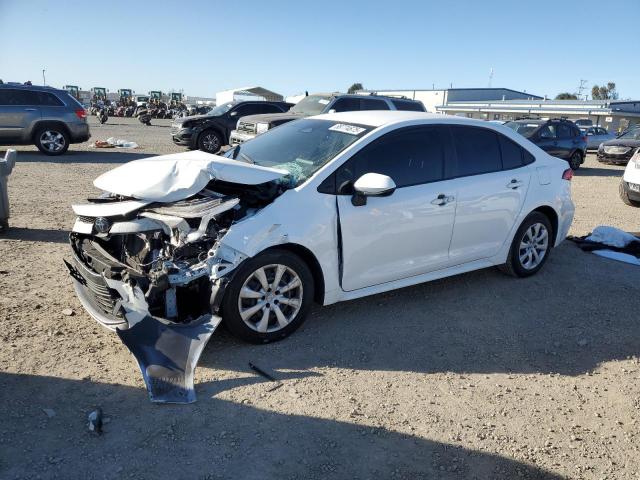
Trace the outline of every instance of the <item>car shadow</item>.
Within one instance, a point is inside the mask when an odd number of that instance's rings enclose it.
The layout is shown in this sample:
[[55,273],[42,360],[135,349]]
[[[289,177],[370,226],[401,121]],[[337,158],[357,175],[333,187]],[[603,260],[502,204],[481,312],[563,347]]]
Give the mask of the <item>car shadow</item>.
[[530,278],[516,279],[506,276],[494,269],[487,269],[352,301],[315,309],[300,330],[283,342],[268,345],[252,346],[233,339],[229,334],[216,332],[204,353],[200,363],[212,368],[243,370],[249,360],[275,371],[290,369],[300,371],[325,367],[381,371],[485,373],[556,373],[575,376],[590,372],[605,362],[640,354],[640,324],[632,313],[640,310],[640,297],[634,294],[640,281],[640,269],[634,266],[597,257],[567,242],[555,250],[542,271]]
[[48,156],[39,152],[31,152],[19,151],[17,157],[17,163],[42,163],[65,164],[77,163],[84,164],[94,164],[125,163],[130,161],[154,156],[154,154],[144,153],[133,153],[129,151],[118,151],[115,149],[97,149],[94,151],[69,151],[63,155],[59,156]]
[[5,232],[0,235],[0,241],[5,240],[15,240],[41,242],[56,243],[68,243],[69,239],[69,231],[63,230],[54,230],[35,228],[21,228],[11,227]]
[[625,166],[620,166],[620,168],[614,168],[616,167],[608,168],[590,167],[586,167],[582,166],[579,170],[574,171],[574,176],[589,176],[612,177],[622,177],[624,170]]
[[[535,466],[494,454],[436,441],[367,424],[307,416],[299,413],[284,413],[213,397],[200,399],[197,404],[188,406],[167,405],[159,407],[148,403],[144,389],[87,380],[83,381],[44,376],[0,373],[0,429],[3,447],[0,451],[0,477],[5,478],[173,478],[212,479],[354,478],[468,479],[487,478],[509,480],[520,478],[558,480],[562,477]],[[87,415],[99,405],[102,409],[105,421],[102,435],[91,434],[87,427]],[[240,388],[248,382],[233,379],[226,382],[226,388]]]

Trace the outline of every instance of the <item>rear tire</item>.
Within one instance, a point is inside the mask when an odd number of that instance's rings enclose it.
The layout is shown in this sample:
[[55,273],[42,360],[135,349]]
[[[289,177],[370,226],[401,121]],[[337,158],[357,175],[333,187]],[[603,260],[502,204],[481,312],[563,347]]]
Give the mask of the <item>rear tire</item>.
[[568,161],[569,165],[572,170],[578,170],[583,162],[583,157],[580,151],[575,151],[571,156],[569,160]]
[[254,344],[267,343],[283,339],[295,331],[304,321],[313,303],[314,291],[314,280],[310,269],[300,257],[286,250],[274,249],[247,260],[238,268],[226,290],[222,303],[222,318],[229,331],[241,339]]
[[62,128],[58,126],[49,126],[39,128],[34,135],[35,145],[42,153],[52,156],[62,155],[68,150],[69,144],[69,137],[66,131]]
[[553,230],[550,221],[547,216],[539,212],[531,212],[524,220],[518,229],[515,235],[505,264],[499,267],[502,272],[515,277],[528,277],[538,272],[546,262],[550,254],[553,241]]
[[223,141],[220,134],[214,130],[210,129],[204,131],[199,135],[197,145],[198,143],[198,149],[205,152],[213,154],[217,153],[221,149]]
[[0,235],[6,234],[9,228],[9,224],[8,220],[0,220]]
[[635,207],[640,207],[640,202],[635,201],[630,199],[628,195],[628,193],[624,185],[624,180],[621,180],[619,184],[619,194],[622,201],[627,205]]

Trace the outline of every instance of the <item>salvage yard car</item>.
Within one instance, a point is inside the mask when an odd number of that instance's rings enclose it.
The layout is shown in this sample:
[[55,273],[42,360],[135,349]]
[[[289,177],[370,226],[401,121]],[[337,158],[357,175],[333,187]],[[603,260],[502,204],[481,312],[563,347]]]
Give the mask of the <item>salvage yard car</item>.
[[277,101],[245,101],[241,102],[231,102],[218,105],[206,114],[183,117],[175,119],[171,126],[172,139],[175,144],[186,146],[190,149],[198,149],[210,153],[217,153],[221,148],[229,143],[230,132],[235,128],[239,118],[246,115],[279,113],[286,112],[293,104]]
[[626,167],[619,186],[619,193],[622,200],[625,204],[636,207],[640,207],[640,148],[638,148]]
[[[126,344],[143,346],[147,353],[134,353],[143,368],[151,346],[167,343],[148,338],[157,329],[174,337],[196,324],[200,333],[209,335],[222,319],[230,331],[248,342],[263,343],[285,338],[301,325],[314,301],[327,305],[492,266],[518,277],[532,276],[542,268],[552,251],[566,236],[575,212],[570,192],[571,169],[508,128],[475,120],[416,112],[379,111],[327,114],[287,123],[219,156],[196,151],[128,162],[98,177],[93,184],[106,194],[85,204],[72,206],[77,216],[70,238],[72,254],[68,265],[79,299],[89,314],[107,328],[115,329]],[[191,340],[200,334],[185,333]]]
[[236,129],[231,132],[229,141],[230,145],[234,146],[249,140],[279,125],[295,120],[324,113],[335,113],[353,111],[380,110],[425,111],[424,105],[420,101],[403,98],[374,95],[342,94],[338,93],[318,93],[304,97],[286,113],[267,114],[244,116],[238,120]]
[[34,144],[44,154],[54,156],[64,154],[68,149],[70,144],[84,142],[90,138],[90,134],[86,111],[82,105],[71,95],[65,90],[39,86],[7,84],[0,84],[0,145],[25,145]]
[[640,149],[640,127],[636,127],[625,132],[615,139],[604,142],[598,147],[597,158],[599,162],[613,164],[626,165],[637,150]]
[[537,120],[539,119],[523,119],[506,123],[505,126],[510,128],[519,133],[537,145],[549,154],[567,161],[573,170],[577,170],[585,160],[587,149],[587,138],[573,122],[565,119]]

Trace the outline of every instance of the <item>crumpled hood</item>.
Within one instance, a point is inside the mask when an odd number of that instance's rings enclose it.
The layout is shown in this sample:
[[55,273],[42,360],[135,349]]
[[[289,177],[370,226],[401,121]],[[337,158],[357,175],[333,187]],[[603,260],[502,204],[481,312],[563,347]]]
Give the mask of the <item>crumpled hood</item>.
[[254,165],[199,151],[180,153],[146,158],[129,162],[105,173],[94,180],[94,185],[101,190],[145,201],[169,203],[190,197],[203,189],[211,180],[216,179],[228,182],[250,185],[256,185],[275,180],[289,173],[284,170]]
[[616,138],[602,143],[602,145],[607,146],[617,146],[636,147],[640,147],[640,140],[626,139],[620,139]]

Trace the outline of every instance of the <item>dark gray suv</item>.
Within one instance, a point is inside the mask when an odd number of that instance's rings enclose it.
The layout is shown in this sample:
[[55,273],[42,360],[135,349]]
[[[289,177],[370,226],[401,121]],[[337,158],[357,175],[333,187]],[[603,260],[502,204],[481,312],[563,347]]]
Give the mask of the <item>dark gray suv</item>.
[[34,144],[42,152],[48,155],[59,155],[65,153],[71,143],[82,143],[90,138],[89,126],[87,122],[85,108],[67,92],[49,87],[13,84],[0,84],[0,145],[23,145]]

